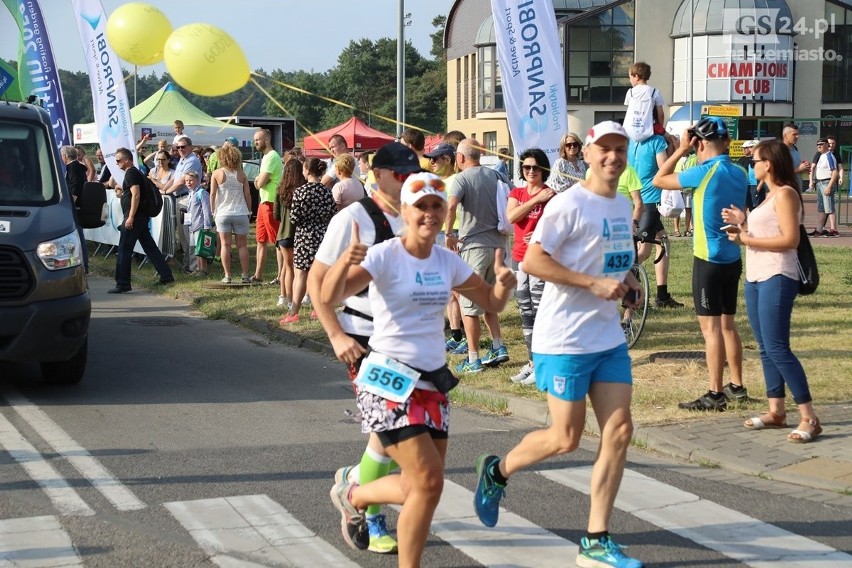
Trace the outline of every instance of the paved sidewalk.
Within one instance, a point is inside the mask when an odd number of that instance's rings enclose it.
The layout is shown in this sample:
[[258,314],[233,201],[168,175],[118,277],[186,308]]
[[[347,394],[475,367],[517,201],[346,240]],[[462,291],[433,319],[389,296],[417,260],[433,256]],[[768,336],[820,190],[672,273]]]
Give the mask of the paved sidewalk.
[[[825,432],[814,441],[805,445],[788,442],[786,436],[796,425],[799,418],[798,413],[788,413],[789,428],[777,430],[769,429],[759,431],[749,430],[742,426],[743,421],[757,414],[754,410],[748,411],[731,410],[723,414],[715,414],[704,419],[671,424],[638,427],[633,435],[640,445],[657,452],[692,462],[744,474],[830,491],[852,495],[852,401],[846,403],[826,404],[814,404]],[[506,396],[509,412],[513,415],[543,424],[548,424],[547,403]],[[586,430],[593,435],[600,435],[594,415],[587,416]]]

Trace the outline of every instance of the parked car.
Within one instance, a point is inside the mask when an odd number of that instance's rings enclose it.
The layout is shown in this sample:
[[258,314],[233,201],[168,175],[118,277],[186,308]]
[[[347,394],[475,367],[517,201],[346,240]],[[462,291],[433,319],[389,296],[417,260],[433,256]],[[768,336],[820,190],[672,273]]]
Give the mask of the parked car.
[[32,104],[0,101],[0,363],[39,362],[45,380],[50,383],[75,384],[83,378],[87,360],[88,330],[91,311],[91,302],[82,256],[82,244],[76,228],[73,201],[67,187],[49,116],[45,110]]

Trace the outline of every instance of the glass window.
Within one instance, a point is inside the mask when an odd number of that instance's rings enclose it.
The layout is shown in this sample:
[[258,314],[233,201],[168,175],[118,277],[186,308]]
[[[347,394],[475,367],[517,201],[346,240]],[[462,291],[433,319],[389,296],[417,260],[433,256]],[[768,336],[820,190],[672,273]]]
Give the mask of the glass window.
[[849,100],[849,94],[852,89],[852,69],[848,63],[852,54],[852,12],[841,5],[839,0],[827,0],[825,4],[825,17],[830,21],[834,22],[834,33],[830,33],[824,36],[824,46],[827,56],[830,52],[834,57],[825,57],[823,62],[822,99],[825,103],[844,102]]
[[567,99],[570,103],[622,104],[629,85],[628,70],[634,59],[635,30],[634,25],[635,2],[624,0],[608,10],[577,20],[571,25],[563,24],[569,47],[566,64],[568,79]]
[[17,123],[0,124],[0,205],[45,205],[58,202],[57,180],[54,171],[53,152],[48,142],[46,131],[34,125]]
[[488,45],[479,48],[477,52],[478,56],[478,66],[475,89],[478,94],[476,111],[491,111],[503,109],[502,89],[495,45]]

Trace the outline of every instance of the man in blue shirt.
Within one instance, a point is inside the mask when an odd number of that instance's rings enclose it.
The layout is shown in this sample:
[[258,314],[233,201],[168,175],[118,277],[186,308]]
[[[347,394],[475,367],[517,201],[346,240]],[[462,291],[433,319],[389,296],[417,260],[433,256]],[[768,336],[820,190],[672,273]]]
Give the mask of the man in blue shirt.
[[[739,246],[728,240],[727,235],[722,229],[721,209],[733,205],[744,208],[748,182],[747,175],[741,167],[731,162],[728,153],[730,139],[723,120],[717,117],[708,117],[701,120],[692,128],[685,131],[677,149],[663,165],[653,180],[655,187],[673,190],[694,186],[694,239],[693,294],[694,304],[700,327],[706,343],[706,357],[710,382],[709,391],[694,401],[678,404],[679,408],[700,411],[726,411],[727,400],[742,402],[747,401],[747,392],[742,383],[742,343],[735,324],[736,305],[742,266]],[[694,145],[699,165],[679,173],[673,173],[678,160],[689,153]],[[723,373],[726,360],[731,374],[731,382],[723,386]]]
[[[637,236],[645,235],[650,239],[660,240],[666,236],[658,208],[661,201],[661,189],[655,186],[653,182],[655,175],[667,158],[667,143],[662,135],[653,135],[640,143],[631,139],[628,150],[628,162],[635,170],[642,184],[641,195],[643,206],[637,229]],[[667,289],[667,281],[669,269],[669,258],[666,253],[655,266],[655,273],[657,285],[656,308],[678,308],[684,306],[672,298]],[[637,261],[643,262],[651,255],[653,244],[643,242],[639,245]],[[660,257],[663,251],[661,245],[656,245],[656,257]]]

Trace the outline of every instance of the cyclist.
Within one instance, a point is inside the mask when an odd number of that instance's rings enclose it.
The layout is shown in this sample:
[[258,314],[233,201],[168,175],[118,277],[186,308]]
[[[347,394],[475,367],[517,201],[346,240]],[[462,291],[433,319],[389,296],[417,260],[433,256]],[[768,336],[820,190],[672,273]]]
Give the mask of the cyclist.
[[[692,128],[685,131],[678,147],[653,179],[654,185],[663,189],[695,188],[693,199],[696,204],[694,222],[693,300],[700,327],[706,344],[706,357],[710,383],[708,392],[694,401],[679,403],[678,408],[701,411],[726,411],[728,399],[739,402],[747,400],[747,391],[742,383],[742,342],[735,323],[737,296],[742,268],[740,247],[728,240],[720,213],[722,209],[734,205],[741,209],[745,207],[748,181],[745,171],[730,160],[728,153],[730,139],[724,121],[717,117],[708,117],[701,120]],[[694,147],[699,165],[678,173],[673,173],[676,163]],[[730,369],[731,382],[723,386],[723,371],[726,360]]]

